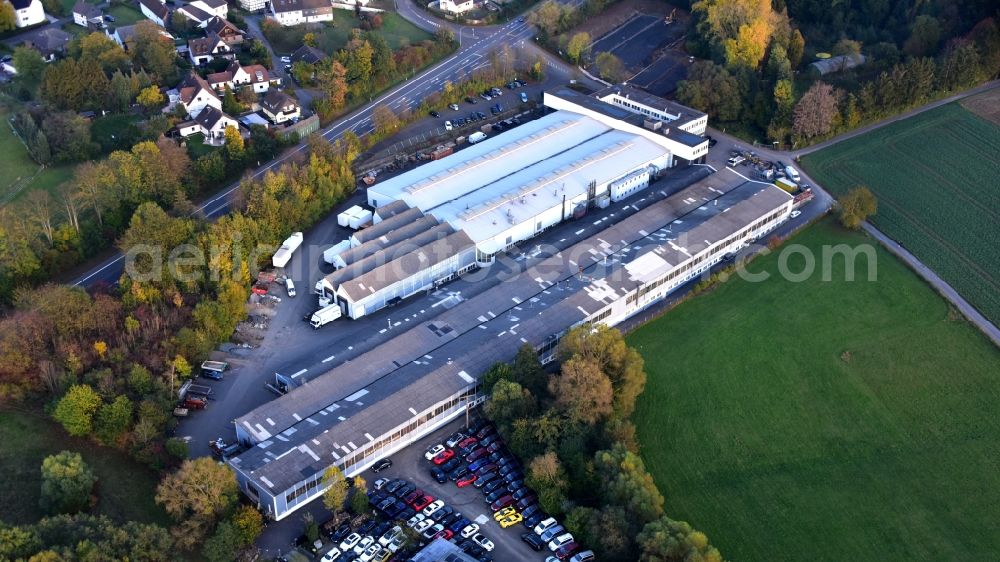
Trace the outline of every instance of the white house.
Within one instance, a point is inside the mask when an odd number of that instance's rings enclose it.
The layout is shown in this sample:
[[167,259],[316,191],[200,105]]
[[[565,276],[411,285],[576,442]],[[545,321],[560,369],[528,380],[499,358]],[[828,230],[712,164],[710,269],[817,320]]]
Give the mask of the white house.
[[260,65],[241,66],[238,61],[232,61],[225,71],[207,75],[207,82],[218,92],[223,92],[227,86],[234,91],[246,86],[252,87],[253,91],[259,94],[268,92],[272,80],[267,69]]
[[[113,33],[109,33],[110,29],[105,32],[120,46],[127,51],[129,50],[131,44],[134,43],[135,27],[134,25],[116,27]],[[158,31],[163,38],[172,42],[174,41],[174,37],[163,29]]]
[[225,130],[230,126],[234,127],[239,131],[239,124],[236,120],[214,107],[206,107],[194,120],[200,125],[202,134],[203,133],[207,141],[215,143],[224,142],[225,136]]
[[164,28],[169,18],[169,10],[161,0],[139,0],[140,10],[144,16],[158,25]]
[[240,7],[247,11],[251,12],[255,12],[260,11],[265,9],[266,4],[265,0],[239,0]]
[[273,90],[264,97],[261,103],[261,107],[265,115],[275,124],[280,124],[298,118],[301,112],[298,102],[289,96],[278,90]]
[[15,10],[15,24],[19,29],[41,23],[46,21],[46,17],[41,0],[10,0]]
[[216,34],[210,34],[209,36],[190,40],[188,44],[189,57],[194,65],[200,65],[205,64],[217,58],[224,58],[230,60],[235,59],[235,53],[231,45]]
[[456,14],[460,14],[471,10],[474,8],[474,4],[473,0],[439,0],[439,7],[442,11]]
[[272,13],[277,21],[284,26],[291,26],[306,23],[329,21],[333,20],[333,7],[330,0],[272,0],[270,4]]
[[178,87],[180,98],[180,102],[188,113],[193,118],[197,118],[201,111],[207,107],[211,107],[221,111],[222,103],[221,99],[213,90],[206,80],[201,77],[192,70],[185,78]]
[[74,6],[72,12],[73,20],[75,24],[88,29],[102,29],[105,27],[102,10],[97,6],[85,0],[78,0]]

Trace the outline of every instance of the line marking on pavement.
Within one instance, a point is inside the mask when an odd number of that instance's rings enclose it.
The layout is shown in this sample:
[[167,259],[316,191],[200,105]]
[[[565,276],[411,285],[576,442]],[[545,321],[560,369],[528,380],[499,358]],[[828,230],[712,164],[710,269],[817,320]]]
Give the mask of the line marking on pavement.
[[332,355],[322,360],[322,363],[326,363],[335,359],[335,355]]
[[301,369],[301,370],[291,376],[292,378],[296,378],[307,372],[308,369]]

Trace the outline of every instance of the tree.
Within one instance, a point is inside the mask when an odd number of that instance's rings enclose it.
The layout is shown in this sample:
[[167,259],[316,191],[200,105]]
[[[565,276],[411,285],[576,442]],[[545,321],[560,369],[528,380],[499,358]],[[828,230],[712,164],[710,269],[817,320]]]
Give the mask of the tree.
[[209,457],[203,457],[185,461],[178,470],[165,476],[158,487],[155,499],[176,521],[188,517],[194,517],[212,520],[228,511],[235,503],[238,497],[238,488],[234,474],[227,465],[217,463]]
[[485,407],[485,414],[499,425],[506,426],[517,419],[531,416],[535,413],[537,406],[536,401],[529,391],[516,382],[500,379],[493,387],[492,394]]
[[176,51],[173,42],[161,34],[160,29],[156,24],[148,20],[142,20],[134,25],[134,40],[131,44],[130,51],[134,64],[158,76],[162,82],[169,83],[175,81],[177,76]]
[[222,521],[218,525],[213,536],[206,541],[202,550],[204,557],[211,562],[233,562],[236,558],[236,554],[242,546],[241,539],[238,531],[234,525],[228,521]]
[[591,362],[609,379],[614,390],[614,411],[617,417],[624,419],[632,415],[635,401],[644,389],[646,378],[643,359],[636,350],[628,346],[620,331],[601,324],[596,326],[580,326],[569,331],[561,340],[558,350],[559,357],[564,362],[576,358]]
[[535,26],[547,36],[552,35],[558,32],[559,28],[560,19],[562,15],[562,11],[558,3],[550,0],[544,3],[529,15],[529,22]]
[[293,62],[291,74],[294,80],[300,84],[308,84],[312,82],[316,73],[315,65],[302,61]]
[[165,98],[159,88],[152,85],[143,89],[137,97],[137,102],[142,105],[147,112],[151,112],[161,107],[165,102]]
[[323,485],[328,487],[323,494],[323,502],[327,509],[335,513],[340,512],[343,508],[348,496],[348,484],[346,479],[341,470],[335,466],[331,466],[324,471],[323,480]]
[[87,507],[90,501],[90,495],[97,478],[91,470],[84,462],[80,454],[68,451],[61,451],[60,453],[46,457],[41,466],[42,479],[40,503],[43,510],[50,514],[61,513],[75,513]]
[[806,92],[795,107],[793,114],[793,132],[801,138],[808,139],[829,134],[832,130],[834,119],[839,114],[837,94],[831,85],[817,81]]
[[75,436],[84,436],[91,433],[93,426],[93,417],[100,407],[102,401],[100,396],[87,384],[72,386],[58,403],[53,413],[53,418],[60,423],[69,434]]
[[372,58],[374,53],[372,47],[368,41],[360,39],[352,39],[343,50],[345,58],[343,62],[346,70],[348,81],[352,83],[360,82],[363,85],[367,85],[371,78],[373,73]]
[[69,162],[90,159],[99,149],[98,145],[91,141],[90,121],[73,112],[61,111],[51,111],[45,118],[42,124],[42,129],[48,142],[53,158],[56,162]]
[[0,33],[15,29],[16,27],[16,11],[11,3],[4,1],[0,3]]
[[235,94],[228,84],[225,85],[222,102],[222,111],[227,114],[232,115],[238,115],[243,112],[244,108],[237,99]]
[[574,64],[580,63],[581,59],[585,58],[589,50],[589,46],[591,42],[590,35],[585,32],[578,32],[571,37],[566,48],[566,54],[569,61]]
[[95,422],[95,432],[98,438],[106,444],[114,444],[122,435],[128,431],[132,421],[133,409],[133,403],[127,396],[118,395],[113,402],[102,405],[98,411]]
[[22,45],[14,50],[12,62],[17,70],[16,81],[24,90],[33,95],[41,81],[43,73],[46,68],[46,63],[37,50]]
[[103,70],[108,73],[125,71],[129,64],[129,55],[113,39],[101,32],[94,32],[80,38],[78,46],[80,51],[79,58],[83,60],[92,60],[97,61]]
[[616,83],[621,81],[624,77],[625,73],[625,69],[621,59],[609,52],[599,52],[595,61],[595,65],[601,78],[609,82]]
[[792,33],[789,42],[787,53],[792,69],[796,69],[801,63],[804,53],[805,45],[805,41],[803,36],[799,29],[795,29]]
[[856,186],[838,199],[839,215],[840,222],[847,228],[852,229],[858,229],[864,221],[877,212],[877,201],[873,193],[865,186]]
[[321,87],[326,94],[333,110],[338,111],[343,108],[345,102],[348,89],[346,77],[346,70],[340,62],[335,60],[330,60],[329,63],[324,65],[319,73],[318,79]]
[[663,498],[639,456],[629,451],[621,444],[614,444],[610,450],[599,451],[595,454],[594,465],[595,475],[601,483],[601,497],[605,504],[622,506],[642,525],[663,516]]
[[350,506],[352,512],[356,514],[362,514],[367,513],[370,507],[367,492],[367,488],[365,480],[360,476],[355,476],[353,480],[353,489]]
[[686,79],[678,82],[677,95],[678,101],[707,113],[710,118],[722,121],[734,121],[738,118],[741,105],[740,87],[736,78],[726,69],[709,61],[698,61],[691,66]]
[[525,481],[533,489],[539,491],[539,503],[544,510],[551,514],[560,512],[566,499],[565,492],[568,484],[565,471],[562,466],[557,455],[553,450],[532,459],[529,464],[528,471]]
[[225,129],[224,133],[227,158],[232,162],[241,162],[244,156],[244,142],[237,127],[229,124]]
[[594,361],[575,356],[561,364],[561,374],[552,376],[549,383],[549,390],[554,399],[554,406],[565,413],[570,420],[591,425],[611,415],[613,411],[613,394],[611,382]]
[[263,517],[259,511],[251,506],[247,505],[241,505],[236,511],[232,518],[232,523],[239,537],[241,546],[249,546],[259,537],[263,530],[264,526],[264,522]]
[[703,533],[695,530],[687,523],[674,521],[666,517],[662,517],[647,524],[636,538],[641,550],[640,562],[687,562],[695,560],[702,562],[723,562],[723,557],[717,549],[709,544],[707,536]]
[[378,105],[373,109],[372,116],[373,125],[376,133],[380,135],[385,135],[394,131],[400,126],[400,121],[392,109],[385,105]]
[[537,352],[531,344],[525,344],[520,347],[510,368],[511,379],[530,391],[536,397],[543,396],[546,390],[548,378],[540,361]]
[[905,42],[903,48],[904,52],[914,57],[918,57],[934,55],[937,51],[941,38],[942,31],[940,22],[935,17],[924,14],[916,17],[911,28],[910,35]]
[[700,50],[715,49],[716,60],[722,59],[731,68],[743,67],[755,70],[761,62],[772,37],[777,30],[787,26],[787,19],[784,14],[775,12],[771,0],[699,0],[691,4],[692,16],[695,22],[696,40],[700,42]]

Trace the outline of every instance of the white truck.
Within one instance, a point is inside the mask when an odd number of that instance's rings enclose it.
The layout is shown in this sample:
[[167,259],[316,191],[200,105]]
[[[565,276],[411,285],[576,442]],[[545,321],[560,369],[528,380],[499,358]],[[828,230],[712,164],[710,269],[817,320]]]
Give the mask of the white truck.
[[300,247],[303,241],[303,236],[302,232],[296,232],[284,241],[282,245],[272,258],[272,263],[275,268],[284,268],[290,260],[295,251]]
[[317,329],[328,323],[340,318],[342,314],[339,305],[335,304],[331,304],[316,311],[311,317],[310,322],[314,329]]
[[476,132],[471,134],[468,138],[469,144],[475,144],[484,140],[488,137],[486,134],[480,131],[481,132]]
[[800,175],[797,170],[793,167],[789,165],[785,167],[785,173],[787,177],[797,184],[801,181]]

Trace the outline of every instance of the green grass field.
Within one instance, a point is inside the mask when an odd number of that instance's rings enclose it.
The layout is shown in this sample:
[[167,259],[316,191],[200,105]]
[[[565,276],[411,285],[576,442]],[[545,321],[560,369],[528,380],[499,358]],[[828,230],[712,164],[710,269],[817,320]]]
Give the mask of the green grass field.
[[[1000,499],[1000,423],[995,410],[1000,397],[1000,352],[980,332],[949,311],[949,305],[888,252],[877,249],[877,281],[868,283],[863,259],[858,260],[858,281],[844,282],[843,259],[828,283],[817,276],[799,284],[775,278],[757,284],[736,279],[681,305],[627,337],[644,355],[649,379],[634,416],[644,458],[666,500],[667,513],[704,531],[729,561],[776,561],[885,562],[998,560],[1000,537],[996,517]],[[790,241],[816,250],[823,245],[871,243],[863,235],[845,232],[828,219]],[[776,253],[753,262],[750,270],[776,272],[778,260]]]
[[44,515],[38,507],[41,483],[40,466],[45,457],[63,450],[68,450],[81,453],[85,461],[98,475],[98,503],[95,511],[121,521],[130,520],[168,525],[169,517],[154,503],[155,488],[159,480],[155,473],[115,450],[98,446],[88,441],[69,437],[53,422],[37,414],[11,410],[0,410],[0,466],[4,466],[4,474],[0,481],[0,521],[9,524],[25,524],[34,522]]
[[136,8],[123,4],[116,4],[105,10],[105,14],[114,16],[115,20],[112,25],[118,27],[132,25],[147,18]]
[[[359,27],[360,22],[354,15],[353,11],[343,10],[333,10],[333,22],[325,23],[321,26],[313,24],[289,27],[268,33],[267,37],[273,48],[279,55],[291,54],[303,44],[304,34],[311,32],[316,35],[316,48],[328,54],[332,54],[344,47],[350,37],[351,30]],[[431,38],[431,35],[425,32],[395,13],[387,12],[382,14],[384,25],[378,30],[393,50],[407,45]]]
[[31,159],[25,147],[14,134],[8,122],[10,114],[6,108],[0,108],[0,164],[0,206],[10,198],[16,200],[33,189],[51,190],[71,177],[73,168],[69,166],[56,166],[43,169]]
[[878,198],[879,209],[872,222],[889,236],[898,241],[943,278],[994,323],[1000,322],[1000,200],[1000,128],[953,103],[840,143],[803,158],[803,166],[815,180],[837,196],[858,184],[868,185]]

